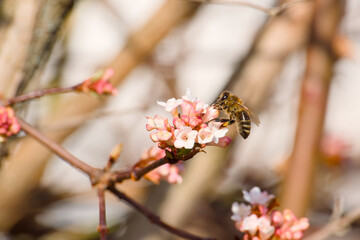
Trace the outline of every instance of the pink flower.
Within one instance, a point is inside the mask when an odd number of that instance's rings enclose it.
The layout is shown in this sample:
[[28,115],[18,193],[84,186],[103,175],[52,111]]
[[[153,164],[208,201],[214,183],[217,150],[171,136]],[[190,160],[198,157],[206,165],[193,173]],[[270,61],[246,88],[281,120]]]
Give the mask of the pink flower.
[[197,142],[201,144],[203,144],[210,143],[213,139],[213,134],[212,130],[208,127],[204,127],[206,128],[201,128],[198,133],[198,135]]
[[202,118],[203,122],[208,122],[213,119],[217,118],[219,115],[219,111],[211,106],[211,107],[206,108],[205,113]]
[[154,129],[160,130],[159,131],[151,133],[150,136],[151,140],[155,142],[163,142],[167,141],[171,139],[173,135],[171,131],[171,127],[169,123],[167,118],[164,118],[158,115],[157,114],[154,118],[148,117],[147,116],[148,122],[146,125],[146,129],[149,131],[150,131]]
[[176,116],[173,120],[173,125],[177,128],[181,128],[185,126],[186,126],[186,124],[181,118],[177,117]]
[[[256,215],[257,214],[251,214],[251,215],[244,218],[240,225],[240,231],[247,233],[253,237],[250,239],[257,239],[266,240],[271,238],[275,231],[275,229],[271,224],[270,220],[265,216],[261,216],[259,219]],[[260,232],[257,234],[258,230]],[[258,234],[259,236],[261,238],[258,238]],[[257,236],[254,235],[256,234]]]
[[169,164],[165,164],[151,171],[144,176],[147,179],[152,182],[156,184],[159,184],[161,179],[165,180],[171,184],[178,184],[182,183],[183,180],[181,175],[179,174],[183,171],[184,167],[182,161],[178,163],[173,165]]
[[262,192],[260,188],[258,187],[254,187],[249,191],[251,192],[248,192],[244,190],[242,191],[243,193],[244,200],[254,205],[254,204],[265,205],[273,198],[274,198],[274,195],[270,195],[265,191]]
[[269,219],[265,216],[263,216],[259,218],[259,227],[260,239],[264,240],[268,239],[273,235],[275,231],[275,227],[271,225],[271,223]]
[[109,69],[104,70],[106,71],[102,73],[96,73],[93,77],[86,80],[82,83],[75,88],[79,91],[85,92],[92,92],[100,95],[109,94],[115,95],[119,92],[118,91],[109,81],[109,79],[113,76],[114,72],[114,70],[109,68]]
[[211,144],[211,143],[207,145],[211,146],[211,145],[220,147],[224,148],[228,146],[231,142],[232,141],[230,137],[225,136],[225,137],[220,138],[218,143],[216,144]]
[[173,111],[175,109],[180,105],[181,105],[183,101],[182,99],[178,99],[172,98],[170,99],[166,102],[167,103],[158,101],[156,102],[161,106],[165,107],[165,110],[169,112]]
[[165,129],[170,129],[170,125],[167,118],[164,118],[156,114],[154,118],[148,117],[147,116],[148,121],[146,125],[146,129],[149,131],[153,130],[154,129],[162,130]]
[[192,102],[196,102],[197,100],[197,98],[196,97],[192,97],[192,95],[189,88],[187,88],[186,91],[185,95],[183,96],[182,97],[183,100]]
[[231,209],[233,214],[231,217],[232,220],[237,222],[238,221],[242,221],[243,219],[251,214],[251,207],[250,205],[242,204],[244,203],[239,204],[238,202],[234,202],[232,205]]
[[303,236],[303,231],[305,231],[309,226],[309,222],[307,218],[305,218],[297,219],[295,215],[293,214],[291,210],[287,209],[286,208],[282,214],[280,211],[274,211],[271,216],[273,224],[274,225],[276,229],[275,231],[275,235],[279,237],[281,239],[301,239]]
[[208,143],[213,142],[216,144],[219,143],[219,139],[225,136],[225,135],[228,130],[228,129],[225,128],[221,129],[218,127],[222,124],[221,123],[219,124],[214,122],[210,122],[208,126],[200,129],[199,132],[198,137],[197,139],[200,144],[204,144]]
[[13,109],[9,107],[6,107],[0,106],[0,142],[5,142],[7,137],[9,137],[16,134],[20,131],[20,126],[18,123]]
[[189,118],[195,117],[199,114],[196,111],[195,105],[191,102],[185,101],[183,101],[181,105],[182,115],[185,116],[189,117]]
[[213,138],[214,143],[218,143],[220,138],[224,137],[228,130],[227,128],[221,128],[220,130],[221,123],[211,122],[208,125],[212,132]]
[[195,139],[198,133],[198,132],[189,127],[186,126],[180,129],[175,129],[174,134],[174,135],[176,139],[174,143],[174,146],[177,148],[182,148],[191,149],[193,148],[195,143]]
[[165,142],[169,140],[170,140],[173,135],[172,133],[166,130],[161,130],[157,132],[155,132],[150,134],[150,137],[153,142]]
[[275,226],[279,226],[283,223],[284,219],[282,213],[279,211],[274,211],[272,214],[272,221]]
[[165,157],[165,150],[159,148],[155,146],[152,147],[148,149],[149,150],[144,151],[142,155],[141,160],[148,160],[152,161],[160,159],[164,157]]
[[187,115],[183,115],[182,114],[181,119],[185,124],[186,125],[192,127],[190,128],[195,128],[197,126],[202,123],[202,122],[201,118],[195,115],[195,116],[188,117],[190,116]]
[[251,236],[254,236],[256,233],[258,229],[259,224],[259,220],[257,216],[255,214],[251,214],[251,215],[244,218],[240,227],[240,231],[244,232],[248,232]]

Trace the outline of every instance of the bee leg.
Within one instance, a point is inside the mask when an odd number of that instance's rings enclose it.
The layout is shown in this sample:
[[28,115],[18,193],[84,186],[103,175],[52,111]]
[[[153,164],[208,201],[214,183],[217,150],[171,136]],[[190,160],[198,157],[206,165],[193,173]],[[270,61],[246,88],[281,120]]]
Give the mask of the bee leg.
[[215,104],[216,105],[212,105],[215,109],[219,110],[223,110],[223,108],[222,107]]
[[222,127],[225,127],[234,123],[235,123],[235,120],[230,119],[226,119],[217,118],[217,119],[210,120],[212,121],[224,123],[222,125]]

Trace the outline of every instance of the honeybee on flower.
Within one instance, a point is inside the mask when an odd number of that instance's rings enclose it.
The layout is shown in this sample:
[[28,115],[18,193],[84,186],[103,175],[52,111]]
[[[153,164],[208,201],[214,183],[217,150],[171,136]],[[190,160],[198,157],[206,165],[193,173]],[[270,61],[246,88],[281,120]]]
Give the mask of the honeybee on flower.
[[230,145],[231,139],[225,136],[228,130],[227,128],[222,128],[222,123],[210,121],[219,116],[219,111],[211,106],[208,105],[193,97],[187,88],[186,94],[180,99],[171,98],[166,102],[158,102],[159,105],[164,107],[166,111],[170,112],[172,116],[172,122],[167,118],[157,115],[154,117],[147,117],[148,121],[145,128],[149,131],[156,130],[150,134],[150,138],[157,143],[160,148],[184,149],[189,150],[196,148],[202,148],[208,145],[214,145],[222,147]]

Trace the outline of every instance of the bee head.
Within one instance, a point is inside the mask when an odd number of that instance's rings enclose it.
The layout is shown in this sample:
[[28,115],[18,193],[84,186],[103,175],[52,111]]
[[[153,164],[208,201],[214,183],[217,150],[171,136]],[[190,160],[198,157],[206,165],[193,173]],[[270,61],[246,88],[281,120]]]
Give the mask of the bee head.
[[223,102],[227,100],[230,94],[230,92],[226,90],[222,92],[219,98],[220,98],[220,101]]
[[228,100],[230,93],[230,92],[226,90],[224,91],[220,94],[220,95],[215,101],[212,105],[212,106],[216,106],[215,107],[223,104]]

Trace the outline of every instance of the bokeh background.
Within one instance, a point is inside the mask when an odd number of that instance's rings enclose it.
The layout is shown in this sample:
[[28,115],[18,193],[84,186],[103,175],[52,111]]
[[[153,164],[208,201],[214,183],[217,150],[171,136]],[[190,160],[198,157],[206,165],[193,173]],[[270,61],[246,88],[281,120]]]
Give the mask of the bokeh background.
[[[56,141],[62,144],[77,157],[96,167],[104,167],[112,147],[118,143],[123,143],[124,149],[115,169],[127,169],[139,160],[143,151],[154,145],[145,128],[146,116],[162,115],[170,117],[156,102],[183,96],[187,88],[200,99],[209,104],[226,88],[235,93],[260,117],[260,127],[253,126],[250,137],[245,140],[238,136],[234,127],[229,127],[233,142],[227,149],[210,147],[187,162],[182,185],[170,185],[165,182],[155,185],[145,180],[122,183],[119,188],[154,211],[166,222],[199,235],[230,239],[239,234],[230,219],[232,202],[242,200],[242,191],[257,186],[279,197],[281,209],[290,208],[300,217],[305,216],[309,218],[311,226],[306,235],[310,237],[320,231],[325,234],[312,239],[359,239],[360,175],[360,113],[358,109],[360,84],[359,46],[360,2],[356,0],[275,1],[271,0],[225,1],[153,0],[86,0],[78,1],[62,0],[44,1],[1,0],[0,5],[0,90],[3,99],[42,88],[58,86],[69,86],[79,83],[101,69],[112,67],[116,73],[112,80],[119,90],[118,96],[99,99],[86,95],[72,93],[45,97],[16,107],[18,114]],[[96,194],[85,176],[62,161],[32,139],[21,134],[1,145],[0,194],[0,239],[97,239],[98,209]],[[176,239],[109,194],[106,198],[109,239]],[[268,9],[263,11],[243,4],[245,1]]]

